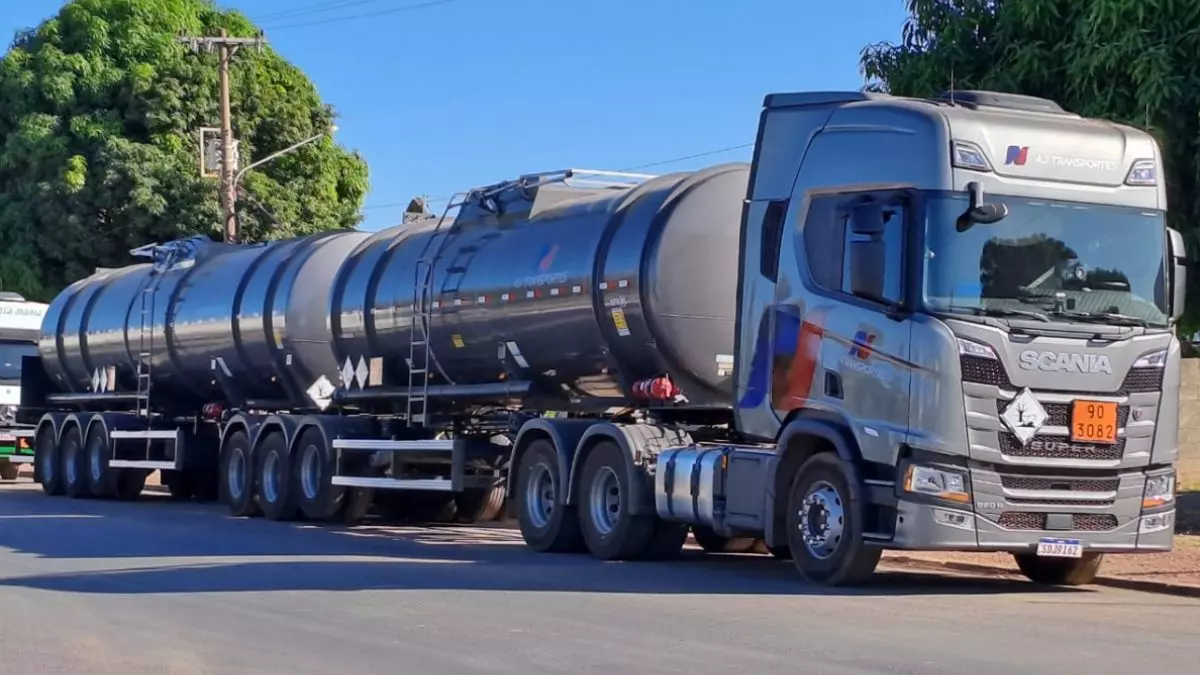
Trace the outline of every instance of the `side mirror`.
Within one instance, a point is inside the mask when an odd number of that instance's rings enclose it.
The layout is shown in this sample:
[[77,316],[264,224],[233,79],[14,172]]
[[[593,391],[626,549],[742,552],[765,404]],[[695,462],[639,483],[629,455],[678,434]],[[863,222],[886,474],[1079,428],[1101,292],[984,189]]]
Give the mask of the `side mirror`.
[[1171,279],[1171,291],[1170,312],[1172,319],[1179,320],[1183,315],[1186,303],[1187,281],[1187,267],[1186,246],[1183,236],[1179,231],[1168,228],[1168,242]]
[[850,290],[853,295],[873,300],[884,301],[884,282],[886,271],[886,245],[880,238],[850,242]]

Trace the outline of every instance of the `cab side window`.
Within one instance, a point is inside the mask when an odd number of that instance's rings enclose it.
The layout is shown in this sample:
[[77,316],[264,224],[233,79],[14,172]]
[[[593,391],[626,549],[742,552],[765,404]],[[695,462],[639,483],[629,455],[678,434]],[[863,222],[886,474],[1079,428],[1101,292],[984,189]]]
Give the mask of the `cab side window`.
[[[881,237],[884,245],[884,266],[876,271],[882,275],[882,298],[888,302],[897,303],[903,302],[904,254],[904,227],[907,217],[907,210],[902,204],[897,204],[884,207],[884,225]],[[853,294],[850,279],[851,256],[844,256],[843,263],[841,291],[847,294]],[[845,228],[844,249],[850,250],[853,242],[868,240],[866,236],[853,233],[850,228]]]
[[910,211],[902,195],[893,192],[877,193],[858,192],[811,196],[803,227],[803,257],[813,285],[826,294],[837,296],[851,296],[861,301],[888,306],[896,306],[904,302],[905,256],[905,230]]

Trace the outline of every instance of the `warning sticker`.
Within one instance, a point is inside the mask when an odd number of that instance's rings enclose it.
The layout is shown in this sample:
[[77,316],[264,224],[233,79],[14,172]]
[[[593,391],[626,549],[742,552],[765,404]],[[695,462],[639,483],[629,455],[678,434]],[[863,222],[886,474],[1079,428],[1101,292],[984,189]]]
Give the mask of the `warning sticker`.
[[623,336],[629,336],[631,332],[628,327],[625,315],[622,309],[618,308],[614,308],[611,313],[618,335]]
[[461,335],[457,334],[453,334],[451,337],[453,345],[457,348],[464,348],[465,343]]

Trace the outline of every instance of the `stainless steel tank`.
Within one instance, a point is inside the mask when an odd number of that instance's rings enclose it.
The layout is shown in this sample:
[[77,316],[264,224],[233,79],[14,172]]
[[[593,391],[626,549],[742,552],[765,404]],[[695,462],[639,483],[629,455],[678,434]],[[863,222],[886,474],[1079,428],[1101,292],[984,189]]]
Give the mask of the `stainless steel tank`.
[[[621,401],[635,380],[669,373],[694,405],[730,405],[734,396],[729,364],[733,355],[741,211],[749,176],[748,165],[735,164],[653,178],[631,189],[586,189],[550,184],[504,202],[501,215],[464,206],[452,227],[435,228],[437,218],[376,233],[338,231],[262,245],[232,246],[196,239],[171,244],[181,250],[180,260],[153,275],[150,263],[100,272],[69,286],[49,305],[39,348],[48,374],[65,392],[91,392],[95,370],[115,365],[120,390],[134,391],[136,357],[145,345],[151,353],[155,396],[184,406],[224,399],[213,370],[215,363],[244,398],[297,401],[320,375],[338,385],[342,364],[382,356],[387,382],[406,383],[414,299],[418,290],[418,262],[437,254],[431,279],[430,343],[435,384],[491,384],[506,376],[503,359],[521,372],[507,375],[536,380],[580,399]],[[152,328],[142,331],[143,296]]]
[[[403,384],[418,280],[417,261],[439,250],[431,286],[430,346],[434,358],[432,383],[443,384],[496,383],[504,374],[501,353],[523,372],[577,397],[624,398],[622,391],[634,380],[670,373],[693,405],[729,405],[734,397],[730,366],[733,354],[741,212],[749,177],[749,165],[733,164],[654,178],[632,189],[589,191],[551,185],[539,188],[535,198],[500,217],[463,211],[451,229],[414,231],[398,228],[378,234],[363,242],[350,256],[338,274],[332,299],[331,318],[339,361],[381,356],[391,381]],[[614,360],[628,381],[620,383]],[[335,371],[325,373],[334,383],[340,381]]]
[[151,275],[152,264],[140,264],[114,270],[103,270],[68,287],[52,301],[43,321],[39,350],[48,375],[65,392],[93,391],[93,373],[114,365],[119,390],[136,391],[136,358],[143,349],[151,353],[151,373],[155,396],[183,405],[223,399],[213,371],[214,362],[228,371],[243,397],[280,401],[289,395],[290,374],[307,375],[306,366],[287,356],[297,353],[322,368],[332,362],[326,309],[333,276],[351,249],[368,235],[352,231],[338,231],[267,244],[231,247],[199,238],[174,243],[181,253],[180,260]]

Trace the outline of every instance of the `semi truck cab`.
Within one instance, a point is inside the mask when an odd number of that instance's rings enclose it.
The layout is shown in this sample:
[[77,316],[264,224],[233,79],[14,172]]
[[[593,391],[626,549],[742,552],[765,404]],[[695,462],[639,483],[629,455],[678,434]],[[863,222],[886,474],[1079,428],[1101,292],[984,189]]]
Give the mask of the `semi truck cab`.
[[16,423],[17,412],[21,399],[21,368],[24,357],[36,355],[42,320],[47,304],[28,302],[19,294],[8,292],[0,292],[0,479],[13,480],[17,478],[19,465],[33,462],[32,426]]
[[[1173,326],[1183,310],[1186,274],[1182,236],[1166,226],[1161,154],[1153,138],[1138,129],[1075,115],[1044,99],[988,92],[954,92],[932,101],[855,92],[772,95],[766,98],[744,219],[739,321],[736,424],[742,435],[778,445],[764,474],[766,543],[790,548],[802,572],[822,581],[841,581],[873,569],[882,548],[1008,551],[1030,578],[1060,583],[1091,580],[1103,553],[1165,551],[1172,546],[1177,441],[1180,345]],[[816,461],[827,449],[839,462]]]

